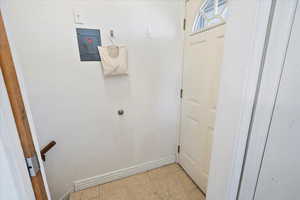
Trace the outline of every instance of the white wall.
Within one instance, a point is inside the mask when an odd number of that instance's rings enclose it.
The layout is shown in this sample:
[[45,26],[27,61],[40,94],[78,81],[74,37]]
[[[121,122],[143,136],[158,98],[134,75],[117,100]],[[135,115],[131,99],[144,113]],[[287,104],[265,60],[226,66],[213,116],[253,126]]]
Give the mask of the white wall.
[[[53,199],[57,199],[72,187],[73,181],[86,178],[146,162],[175,156],[178,130],[180,75],[182,59],[182,41],[183,37],[181,26],[184,8],[183,2],[179,1],[103,1],[89,0],[85,1],[73,0],[60,1],[32,0],[25,1],[7,0],[7,7],[5,11],[10,23],[12,38],[16,45],[15,49],[23,68],[24,76],[29,95],[29,99],[41,147],[53,140],[57,141],[57,146],[47,154],[46,168],[48,180]],[[110,29],[114,29],[118,42],[128,46],[130,75],[126,77],[118,77],[107,79],[102,78],[101,65],[97,62],[80,62],[73,18],[72,9],[81,10],[87,22],[83,27],[101,29],[103,44],[109,44],[107,36]],[[120,118],[117,114],[117,109],[125,109],[125,116]],[[147,32],[149,26],[151,31]]]

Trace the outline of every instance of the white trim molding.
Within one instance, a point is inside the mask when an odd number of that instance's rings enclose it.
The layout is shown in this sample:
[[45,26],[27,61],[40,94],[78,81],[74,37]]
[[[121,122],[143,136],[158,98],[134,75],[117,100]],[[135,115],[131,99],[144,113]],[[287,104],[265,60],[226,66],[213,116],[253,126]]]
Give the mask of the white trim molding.
[[173,163],[175,163],[176,159],[176,155],[173,155],[166,157],[159,160],[151,161],[136,165],[126,168],[99,175],[93,177],[80,180],[74,182],[74,191],[78,191],[91,187],[109,182],[123,178],[136,174],[140,173],[166,165]]
[[228,4],[229,14],[226,25],[224,57],[221,69],[221,76],[219,98],[216,121],[212,157],[210,165],[209,182],[208,187],[207,200],[235,200],[237,196],[247,141],[250,123],[251,123],[253,111],[264,58],[266,50],[266,42],[268,39],[269,24],[272,17],[272,11],[274,0],[254,0],[250,1],[232,0]]
[[263,155],[273,111],[275,105],[276,97],[283,69],[292,29],[298,0],[290,0],[288,1],[277,1],[270,33],[269,43],[265,59],[265,63],[262,72],[261,80],[257,97],[257,101],[252,122],[249,133],[248,139],[247,150],[246,154],[238,199],[243,200],[253,200],[255,192]]

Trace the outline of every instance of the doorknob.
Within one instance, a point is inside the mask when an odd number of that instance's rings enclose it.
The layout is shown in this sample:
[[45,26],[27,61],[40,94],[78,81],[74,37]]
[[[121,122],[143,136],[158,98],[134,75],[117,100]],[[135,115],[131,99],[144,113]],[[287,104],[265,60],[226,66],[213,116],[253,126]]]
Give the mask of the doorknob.
[[46,161],[46,153],[57,144],[56,143],[55,141],[52,141],[42,149],[40,153],[41,153],[42,160],[45,161]]

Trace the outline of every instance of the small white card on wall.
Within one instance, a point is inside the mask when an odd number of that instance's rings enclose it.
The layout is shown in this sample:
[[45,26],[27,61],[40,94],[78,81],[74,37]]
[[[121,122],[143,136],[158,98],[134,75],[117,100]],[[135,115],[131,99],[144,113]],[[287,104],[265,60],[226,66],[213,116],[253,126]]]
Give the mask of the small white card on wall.
[[86,23],[85,16],[83,11],[77,8],[73,8],[73,12],[74,22],[76,24],[82,24]]

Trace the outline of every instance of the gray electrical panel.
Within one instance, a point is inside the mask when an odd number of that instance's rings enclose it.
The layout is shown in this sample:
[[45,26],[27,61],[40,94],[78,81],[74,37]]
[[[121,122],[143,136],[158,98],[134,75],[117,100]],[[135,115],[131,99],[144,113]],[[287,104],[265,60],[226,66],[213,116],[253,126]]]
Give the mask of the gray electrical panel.
[[80,55],[80,60],[83,61],[100,61],[100,55],[98,50],[98,46],[101,46],[101,41],[100,30],[94,29],[90,29],[78,28],[76,29],[77,35],[78,43]]

